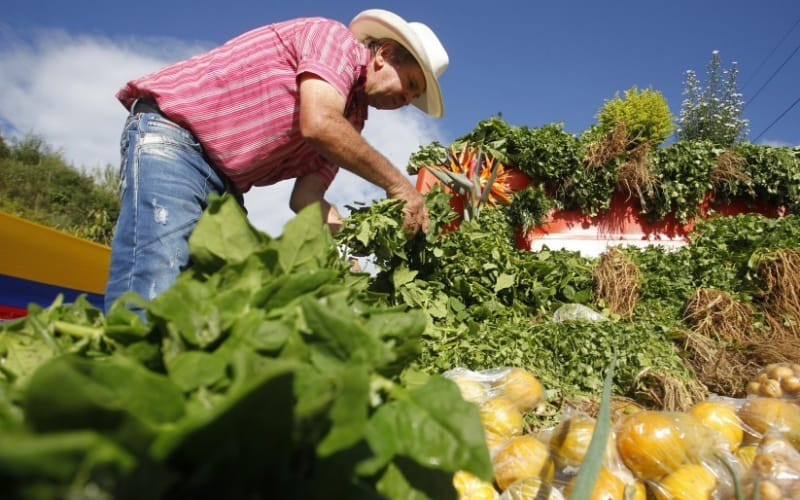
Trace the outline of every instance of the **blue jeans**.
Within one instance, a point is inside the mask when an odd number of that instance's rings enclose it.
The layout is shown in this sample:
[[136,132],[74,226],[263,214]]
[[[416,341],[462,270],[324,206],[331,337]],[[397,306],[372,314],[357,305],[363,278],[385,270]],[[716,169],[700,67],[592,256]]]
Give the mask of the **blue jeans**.
[[[120,197],[121,205],[111,249],[111,261],[104,301],[106,313],[117,298],[126,291],[133,290],[149,301],[172,285],[178,274],[190,265],[188,239],[207,204],[208,196],[213,193],[221,194],[229,190],[228,184],[207,162],[201,146],[189,131],[156,113],[131,113],[127,118],[121,140]],[[131,307],[144,319],[144,311]]]

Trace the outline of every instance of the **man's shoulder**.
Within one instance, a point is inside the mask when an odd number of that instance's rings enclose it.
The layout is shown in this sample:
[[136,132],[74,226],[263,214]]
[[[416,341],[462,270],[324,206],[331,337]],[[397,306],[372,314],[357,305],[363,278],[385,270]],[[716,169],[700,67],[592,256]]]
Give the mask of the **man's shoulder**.
[[342,30],[350,32],[349,28],[340,21],[323,17],[301,17],[273,24],[273,27],[277,29],[294,29],[312,27],[319,27],[336,30]]

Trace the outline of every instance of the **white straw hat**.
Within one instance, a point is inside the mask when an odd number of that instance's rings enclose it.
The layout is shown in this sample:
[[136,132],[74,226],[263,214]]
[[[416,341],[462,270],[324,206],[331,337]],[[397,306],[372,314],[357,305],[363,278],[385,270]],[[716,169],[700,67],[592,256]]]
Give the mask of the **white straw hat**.
[[414,57],[419,64],[425,76],[426,84],[426,91],[410,102],[428,114],[435,117],[441,117],[443,113],[443,103],[438,78],[447,68],[449,61],[448,55],[438,38],[429,27],[422,23],[416,22],[407,22],[401,17],[391,12],[380,9],[370,9],[362,12],[355,16],[349,25],[350,29],[359,40],[388,38],[396,41],[406,48]]

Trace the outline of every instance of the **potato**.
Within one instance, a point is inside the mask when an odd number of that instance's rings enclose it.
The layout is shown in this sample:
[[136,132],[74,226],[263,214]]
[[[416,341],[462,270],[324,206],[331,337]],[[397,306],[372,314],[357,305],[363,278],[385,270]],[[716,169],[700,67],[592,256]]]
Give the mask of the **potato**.
[[800,391],[800,377],[792,375],[781,380],[781,388],[786,392],[790,393],[795,394]]
[[779,365],[772,368],[768,373],[768,375],[771,379],[780,381],[785,378],[793,376],[794,374],[793,370],[789,366],[783,365]]
[[761,385],[761,394],[767,397],[780,398],[783,394],[780,382],[773,379],[769,379]]
[[759,486],[760,499],[765,500],[780,500],[783,498],[781,490],[776,484],[769,481],[762,481]]

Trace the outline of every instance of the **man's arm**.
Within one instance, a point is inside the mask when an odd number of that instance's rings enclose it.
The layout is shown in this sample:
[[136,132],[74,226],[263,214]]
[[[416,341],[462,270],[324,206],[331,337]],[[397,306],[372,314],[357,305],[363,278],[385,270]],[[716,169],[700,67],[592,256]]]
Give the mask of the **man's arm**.
[[422,197],[405,177],[382,155],[367,143],[360,134],[344,116],[345,98],[332,86],[315,75],[306,73],[300,76],[300,132],[309,145],[330,161],[383,188],[386,192],[387,196],[405,201],[404,210],[404,227],[410,234],[414,234],[421,229],[425,233],[428,228],[428,215]]
[[327,186],[319,176],[311,174],[297,178],[290,199],[290,208],[296,213],[314,202],[320,202],[324,221],[330,228],[332,234],[336,234],[341,227],[342,219],[336,207],[325,200],[324,196]]

